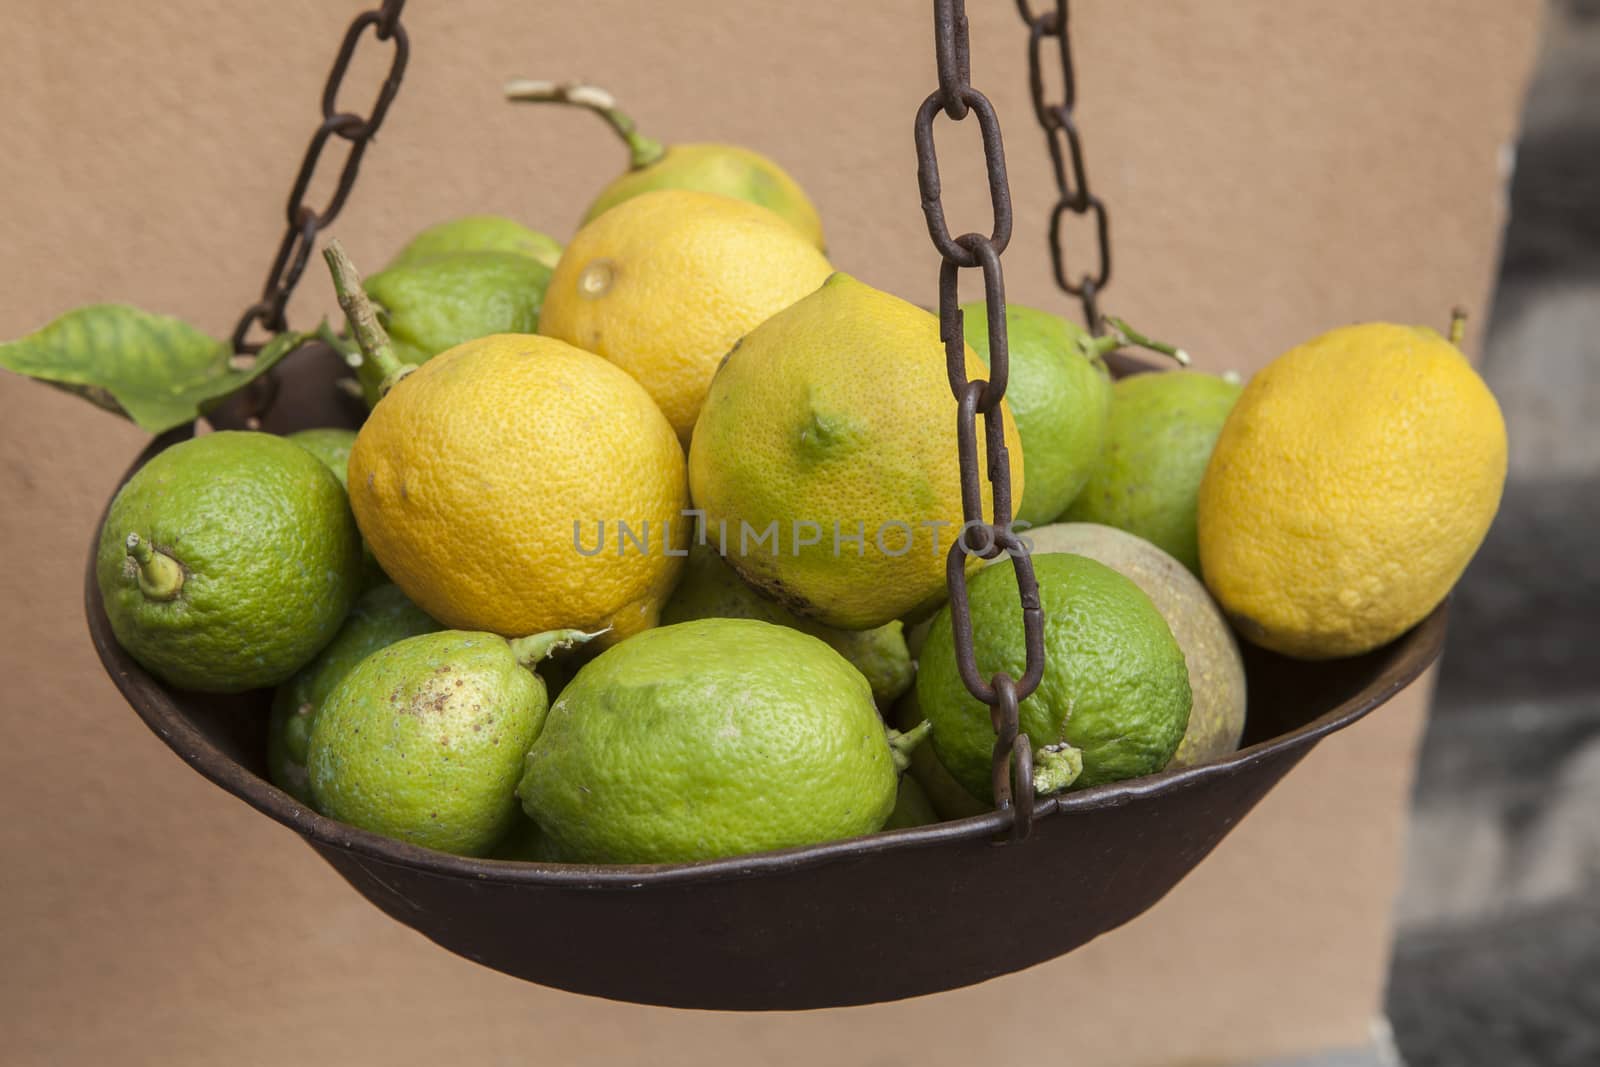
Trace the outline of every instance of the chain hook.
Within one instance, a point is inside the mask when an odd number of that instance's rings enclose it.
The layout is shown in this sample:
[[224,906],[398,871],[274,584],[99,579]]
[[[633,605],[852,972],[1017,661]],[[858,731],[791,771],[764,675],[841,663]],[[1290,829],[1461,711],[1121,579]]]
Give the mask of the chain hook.
[[1033,780],[1033,763],[1030,737],[1020,731],[1018,687],[1005,671],[995,673],[991,683],[996,699],[991,708],[991,720],[997,739],[991,762],[991,784],[998,810],[1011,812],[1010,840],[1019,842],[1031,834],[1036,802]]
[[[1076,74],[1071,46],[1069,0],[1054,0],[1054,10],[1035,14],[1027,0],[1018,0],[1017,9],[1029,32],[1028,55],[1029,88],[1035,116],[1045,136],[1058,196],[1049,216],[1049,249],[1054,278],[1061,291],[1079,299],[1086,327],[1098,336],[1105,330],[1096,299],[1110,280],[1112,263],[1109,219],[1105,203],[1091,192],[1082,138],[1075,119],[1077,97]],[[1096,270],[1073,278],[1067,271],[1064,250],[1064,220],[1068,214],[1079,216],[1092,214],[1098,256]],[[1059,103],[1047,102],[1044,81],[1043,47],[1047,38],[1054,38],[1063,94]]]
[[[250,332],[257,328],[270,333],[287,329],[285,309],[314,249],[318,234],[337,218],[354,186],[367,147],[377,133],[399,88],[409,57],[409,40],[400,18],[405,0],[384,0],[379,8],[361,13],[348,26],[325,83],[321,99],[322,118],[303,155],[286,206],[286,227],[261,290],[261,297],[243,310],[230,338],[235,353],[245,355],[259,351],[262,343],[250,341]],[[376,40],[393,43],[389,69],[366,116],[339,110],[338,94],[366,28],[373,28]],[[327,144],[335,138],[349,144],[333,193],[320,212],[304,202]]]
[[[1005,290],[1001,259],[1012,233],[1012,209],[999,120],[988,98],[971,85],[967,21],[961,0],[934,0],[935,53],[939,85],[920,105],[914,126],[919,192],[931,242],[940,255],[939,288],[940,335],[946,350],[947,377],[956,403],[956,431],[964,524],[945,558],[956,666],[967,691],[990,707],[996,738],[992,753],[992,784],[997,810],[1010,813],[1012,840],[1022,840],[1030,831],[1035,808],[1031,743],[1019,730],[1018,706],[1038,685],[1044,670],[1043,621],[1037,585],[1025,543],[1012,531],[1011,473],[1001,405],[1010,376]],[[1027,652],[1023,677],[1015,682],[1003,671],[986,680],[977,666],[966,574],[973,557],[990,559],[1009,553],[1016,568]],[[974,232],[952,237],[945,219],[933,124],[940,110],[957,122],[970,112],[976,114],[981,134],[993,219],[989,234]],[[964,268],[982,272],[989,351],[988,379],[967,378],[963,317],[959,300],[959,276]],[[980,460],[978,421],[982,422],[985,463]],[[985,518],[983,480],[989,485],[989,518]]]

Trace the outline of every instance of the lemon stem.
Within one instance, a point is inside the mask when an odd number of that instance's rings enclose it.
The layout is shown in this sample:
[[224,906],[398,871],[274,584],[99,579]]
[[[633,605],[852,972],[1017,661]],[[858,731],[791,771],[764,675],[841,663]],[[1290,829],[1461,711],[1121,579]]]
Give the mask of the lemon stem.
[[1112,326],[1114,333],[1106,336],[1114,338],[1115,346],[1130,345],[1168,356],[1184,367],[1190,366],[1191,360],[1189,354],[1184,350],[1170,344],[1152,339],[1137,331],[1124,320],[1116,317],[1108,316],[1105,321]]
[[666,150],[662,143],[639,132],[633,119],[618,108],[611,92],[595,86],[575,83],[559,83],[517,78],[504,86],[505,97],[512,102],[556,103],[584,108],[601,117],[626,144],[630,154],[630,169],[638,170],[653,164],[665,155]]
[[888,741],[895,766],[898,772],[904,772],[909,766],[911,752],[928,737],[932,729],[930,720],[924,719],[916,726],[904,732],[893,729],[887,730]]
[[1121,347],[1125,342],[1119,334],[1109,333],[1097,337],[1089,335],[1085,335],[1079,338],[1079,346],[1084,356],[1092,361],[1099,361],[1106,355]]
[[129,533],[125,541],[127,553],[138,566],[138,585],[145,597],[152,600],[167,601],[174,599],[182,588],[185,578],[182,567],[172,558],[155,550],[136,533]]
[[1452,309],[1450,324],[1447,335],[1448,340],[1451,345],[1459,348],[1464,340],[1468,311],[1459,305]]
[[1034,787],[1036,794],[1045,795],[1057,792],[1070,786],[1082,774],[1083,762],[1081,751],[1065,742],[1042,749],[1034,755]]
[[508,641],[514,656],[520,664],[531,669],[553,653],[585,643],[609,631],[609,627],[592,633],[574,629],[553,630]]
[[[345,315],[360,352],[360,359],[353,364],[362,383],[381,397],[389,391],[399,379],[415,368],[400,361],[394,354],[390,339],[378,319],[375,307],[363,288],[361,276],[338,240],[334,239],[324,251],[324,257],[329,266],[339,304]],[[347,362],[355,360],[355,354],[346,351]]]

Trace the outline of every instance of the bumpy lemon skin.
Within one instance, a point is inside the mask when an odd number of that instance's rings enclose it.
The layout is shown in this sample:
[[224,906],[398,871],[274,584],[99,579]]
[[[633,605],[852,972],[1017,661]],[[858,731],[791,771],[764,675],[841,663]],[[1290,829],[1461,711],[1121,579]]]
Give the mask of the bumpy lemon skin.
[[329,817],[385,836],[454,854],[485,855],[520,823],[516,793],[523,755],[537,737],[547,714],[547,691],[542,678],[519,662],[507,642],[492,634],[442,631],[410,637],[376,650],[357,664],[328,694],[312,723],[306,754],[307,779],[315,808]]
[[1158,608],[1186,658],[1192,701],[1188,727],[1167,769],[1201,765],[1236,751],[1242,739],[1247,717],[1247,678],[1241,654],[1231,628],[1200,580],[1182,563],[1152,543],[1127,531],[1091,523],[1058,523],[1027,532],[1034,553],[1069,552],[1101,562],[1132,580]]
[[1301,659],[1324,659],[1356,655],[1386,644],[1420,621],[1444,599],[1480,545],[1498,508],[1507,467],[1505,422],[1491,392],[1460,352],[1432,330],[1382,322],[1338,328],[1286,353],[1252,378],[1225,423],[1201,484],[1197,518],[1202,571],[1207,585],[1242,636],[1256,644]]
[[628,372],[643,385],[687,445],[710,382],[720,361],[742,336],[774,314],[817,289],[832,271],[827,259],[788,223],[766,208],[729,197],[695,191],[672,189],[644,193],[624,201],[583,227],[566,248],[546,289],[538,331],[598,354]]
[[[1037,689],[1019,705],[1019,724],[1034,746],[1036,770],[1045,764],[1046,753],[1065,742],[1081,756],[1081,772],[1067,787],[1081,789],[1159,772],[1170,762],[1185,734],[1192,706],[1185,656],[1157,607],[1132,580],[1095,560],[1069,553],[1047,552],[1032,556],[1043,611],[1044,675]],[[932,725],[932,744],[939,762],[971,796],[992,804],[990,769],[994,737],[990,709],[970,694],[961,679],[954,644],[951,613],[948,604],[936,615],[920,660],[916,687],[919,708]],[[967,587],[974,628],[974,653],[981,678],[999,671],[1021,678],[1027,658],[1015,563],[1005,558],[974,576]]]
[[[688,503],[683,453],[671,427],[638,383],[610,363],[552,338],[514,334],[485,337],[447,350],[398,381],[365,422],[349,460],[350,498],[358,524],[385,571],[424,612],[450,627],[517,636],[555,629],[608,630],[602,644],[652,627],[681,570],[690,527],[682,514]],[[622,522],[645,544],[619,537]]]
[[372,652],[410,636],[436,631],[441,627],[412,604],[398,587],[388,582],[366,591],[351,609],[338,633],[309,663],[275,691],[268,728],[267,765],[271,781],[304,803],[312,802],[306,767],[307,747],[317,711],[340,681]]
[[[279,684],[295,673],[333,638],[360,590],[363,573],[359,536],[336,479],[308,450],[267,432],[222,431],[180,442],[156,455],[117,491],[98,537],[95,578],[118,643],[152,673],[172,685],[197,691],[230,693]],[[173,597],[147,596],[127,541],[132,533],[182,568],[183,580]]]
[[[935,608],[945,598],[946,554],[963,523],[954,400],[951,395],[937,317],[905,301],[837,272],[819,290],[753,330],[727,357],[712,384],[690,447],[691,493],[721,551],[745,580],[795,611],[841,629],[868,629]],[[1001,402],[1003,434],[1009,456],[1013,500],[1024,499],[1023,454],[1010,408]],[[969,379],[983,379],[987,370],[968,346],[964,362]],[[978,432],[979,469],[987,468],[985,434]],[[992,520],[991,500],[984,485],[984,517]],[[755,540],[773,528],[778,542]]]
[[880,830],[894,808],[898,775],[893,750],[865,678],[825,642],[790,628],[750,619],[703,619],[663,626],[616,646],[585,665],[556,701],[527,755],[518,792],[525,810],[567,862],[662,863],[688,862],[847,838]]

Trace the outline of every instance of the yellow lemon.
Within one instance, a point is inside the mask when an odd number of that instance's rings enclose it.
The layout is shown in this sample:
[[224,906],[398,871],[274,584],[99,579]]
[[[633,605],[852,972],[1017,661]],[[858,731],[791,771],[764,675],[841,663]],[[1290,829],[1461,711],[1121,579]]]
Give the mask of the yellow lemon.
[[714,194],[681,190],[644,193],[617,205],[582,228],[564,252],[551,279],[539,321],[540,332],[597,353],[629,373],[643,385],[686,444],[717,365],[738,339],[775,313],[816,289],[831,272],[826,258],[786,222],[763,207]]
[[1224,425],[1200,486],[1197,517],[1201,568],[1206,583],[1241,634],[1256,644],[1299,658],[1320,659],[1358,654],[1387,643],[1421,620],[1447,595],[1482,541],[1498,507],[1508,461],[1505,425],[1494,397],[1461,353],[1433,330],[1374,322],[1334,330],[1280,356],[1247,385]]
[[[693,499],[705,515],[707,535],[747,581],[798,612],[844,629],[870,629],[905,615],[934,608],[944,596],[946,553],[963,524],[956,432],[956,405],[950,393],[938,320],[927,312],[843,274],[834,274],[819,290],[758,326],[730,353],[712,383],[691,444],[689,464]],[[1011,463],[1013,502],[1022,499],[1022,454],[1010,410],[1002,403],[1003,433]],[[968,346],[964,363],[970,379],[986,377],[985,367]],[[980,470],[988,462],[979,431]]]
[[535,335],[499,334],[470,341],[441,353],[398,381],[378,403],[361,430],[349,459],[349,494],[358,525],[387,574],[424,612],[449,627],[513,636],[565,628],[593,631],[611,626],[610,642],[650,627],[678,577],[689,528],[680,515],[687,505],[684,457],[672,428],[638,382],[601,358],[556,340]]

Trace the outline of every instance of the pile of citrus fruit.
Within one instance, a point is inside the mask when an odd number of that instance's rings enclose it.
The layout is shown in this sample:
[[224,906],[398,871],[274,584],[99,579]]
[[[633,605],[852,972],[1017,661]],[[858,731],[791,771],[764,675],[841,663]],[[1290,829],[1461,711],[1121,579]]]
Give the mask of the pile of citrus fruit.
[[[97,580],[117,640],[152,674],[173,686],[216,693],[275,687],[267,744],[271,780],[323,815],[455,854],[570,863],[675,863],[813,843],[972,814],[990,806],[991,716],[961,683],[945,586],[946,555],[963,522],[952,403],[937,318],[829,262],[816,209],[792,178],[763,155],[724,145],[663,146],[642,136],[599,89],[521,82],[510,96],[591,107],[627,138],[632,167],[605,188],[566,247],[510,219],[472,215],[428,228],[366,279],[335,243],[326,256],[347,324],[320,332],[350,360],[371,411],[358,431],[207,432],[161,451],[116,494],[99,537]],[[1120,337],[1097,337],[1046,311],[1012,305],[1003,434],[1044,613],[1044,680],[1019,708],[1041,792],[1077,789],[1220,759],[1241,744],[1246,682],[1237,639],[1308,660],[1357,655],[1394,640],[1442,601],[1481,542],[1497,507],[1507,458],[1496,401],[1451,341],[1428,329],[1377,323],[1338,328],[1282,354],[1247,383],[1187,369],[1111,380],[1102,358]],[[250,376],[173,320],[105,306],[82,310],[0,350],[0,363],[71,388],[154,429],[190,420]],[[1026,658],[1013,561],[968,560],[978,670],[1020,675]],[[983,315],[967,314],[967,374],[983,378],[988,355]]]

